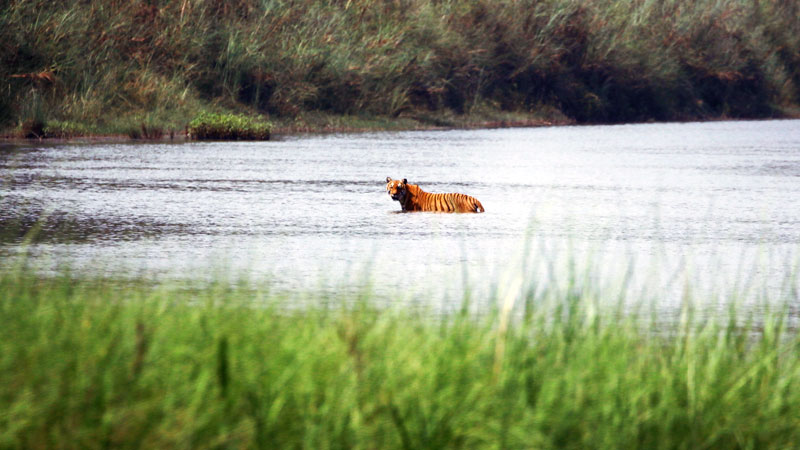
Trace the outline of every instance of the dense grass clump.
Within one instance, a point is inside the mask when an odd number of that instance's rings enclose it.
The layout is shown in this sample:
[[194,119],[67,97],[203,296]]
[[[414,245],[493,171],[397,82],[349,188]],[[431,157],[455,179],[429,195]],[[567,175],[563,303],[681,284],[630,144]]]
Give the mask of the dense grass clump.
[[14,0],[0,8],[0,126],[15,127],[33,118],[28,106],[37,100],[46,105],[44,120],[79,122],[112,131],[129,116],[149,114],[166,127],[180,129],[202,109],[269,115],[293,123],[310,111],[342,116],[363,115],[415,119],[438,124],[440,115],[466,115],[491,111],[556,114],[578,122],[610,122],[725,117],[770,117],[799,106],[800,96],[800,6],[794,1],[672,0],[659,2],[594,0],[582,1],[393,0],[332,2],[316,0],[232,1],[202,0],[70,1]]
[[144,283],[83,279],[43,279],[11,272],[0,275],[0,380],[0,447],[7,448],[178,448],[728,448],[790,448],[800,441],[800,339],[777,314],[747,325],[747,318],[700,319],[688,310],[672,324],[658,326],[598,308],[592,292],[572,289],[569,295],[530,298],[524,311],[508,309],[477,315],[465,312],[435,318],[422,312],[376,309],[366,300],[320,298],[297,309],[295,299],[249,285],[153,286]]
[[192,139],[205,140],[221,139],[228,140],[269,140],[272,125],[266,121],[241,115],[227,114],[217,114],[204,112],[197,116],[189,123],[188,130],[188,134]]
[[91,134],[90,129],[85,124],[66,121],[50,121],[43,126],[44,137],[63,138],[68,138],[82,136],[86,136]]

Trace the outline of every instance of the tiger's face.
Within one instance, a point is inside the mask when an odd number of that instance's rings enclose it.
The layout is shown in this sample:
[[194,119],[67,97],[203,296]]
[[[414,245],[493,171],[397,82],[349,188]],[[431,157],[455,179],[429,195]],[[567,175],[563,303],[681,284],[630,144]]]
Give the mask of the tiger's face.
[[389,177],[386,178],[387,183],[386,188],[388,193],[392,199],[398,201],[402,204],[404,202],[407,190],[407,181],[405,178],[402,180],[394,180]]

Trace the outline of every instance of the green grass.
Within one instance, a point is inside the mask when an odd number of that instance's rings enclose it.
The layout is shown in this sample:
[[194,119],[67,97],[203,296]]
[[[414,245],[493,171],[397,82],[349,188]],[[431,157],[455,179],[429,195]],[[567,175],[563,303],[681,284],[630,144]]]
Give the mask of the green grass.
[[50,121],[45,124],[43,128],[44,136],[54,138],[70,138],[90,135],[91,131],[88,127],[80,123],[65,121]]
[[272,124],[262,119],[256,119],[241,115],[225,114],[219,114],[204,112],[193,119],[188,126],[188,136],[193,139],[200,140],[269,140],[272,128]]
[[730,317],[702,318],[686,306],[681,317],[669,324],[599,306],[597,293],[586,287],[529,295],[513,308],[506,306],[479,314],[464,312],[441,316],[418,310],[378,308],[368,291],[359,297],[276,293],[252,283],[166,284],[79,278],[39,278],[14,269],[0,274],[0,447],[5,448],[470,448],[793,448],[800,440],[800,341],[795,330],[787,328],[782,309],[752,318],[731,309]]
[[32,120],[80,123],[96,133],[118,132],[117,122],[132,122],[140,130],[142,115],[155,117],[157,128],[180,130],[203,109],[252,116],[263,114],[280,123],[311,113],[347,117],[372,116],[371,123],[413,120],[412,125],[459,124],[474,114],[524,116],[567,119],[576,122],[614,122],[732,117],[771,117],[796,113],[800,98],[800,7],[795,1],[720,0],[645,2],[637,0],[543,1],[430,0],[329,2],[317,0],[233,1],[70,1],[18,0],[0,6],[0,127],[12,130]]

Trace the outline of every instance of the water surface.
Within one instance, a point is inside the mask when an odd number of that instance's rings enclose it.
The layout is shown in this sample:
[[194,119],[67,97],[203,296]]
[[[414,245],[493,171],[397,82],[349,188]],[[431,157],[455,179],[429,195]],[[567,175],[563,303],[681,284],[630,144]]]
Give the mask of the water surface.
[[[205,278],[234,273],[267,280],[278,289],[336,289],[368,283],[386,296],[444,300],[460,298],[465,280],[476,290],[487,290],[520,268],[554,282],[564,277],[553,267],[571,259],[591,267],[594,275],[612,284],[633,265],[642,284],[669,290],[690,283],[706,295],[732,289],[783,293],[798,280],[787,278],[795,271],[800,240],[800,121],[687,123],[353,134],[288,137],[270,142],[159,143],[39,145],[4,145],[0,151],[0,220],[4,255],[28,251],[30,261],[44,271],[62,268],[106,275],[163,278]],[[486,214],[398,214],[399,206],[383,191],[386,176],[406,179],[430,192],[461,192],[477,197],[486,209]],[[42,218],[42,229],[30,245],[22,246],[25,231]]]

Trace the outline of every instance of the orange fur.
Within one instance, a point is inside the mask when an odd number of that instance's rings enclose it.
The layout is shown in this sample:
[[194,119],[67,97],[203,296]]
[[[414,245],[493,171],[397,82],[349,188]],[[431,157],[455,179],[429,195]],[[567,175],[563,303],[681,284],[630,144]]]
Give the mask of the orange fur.
[[485,211],[481,203],[475,198],[464,194],[454,193],[429,193],[422,190],[418,185],[408,184],[406,179],[400,180],[394,180],[387,176],[387,192],[393,199],[400,202],[403,211],[455,212],[463,213],[466,212],[483,212]]

